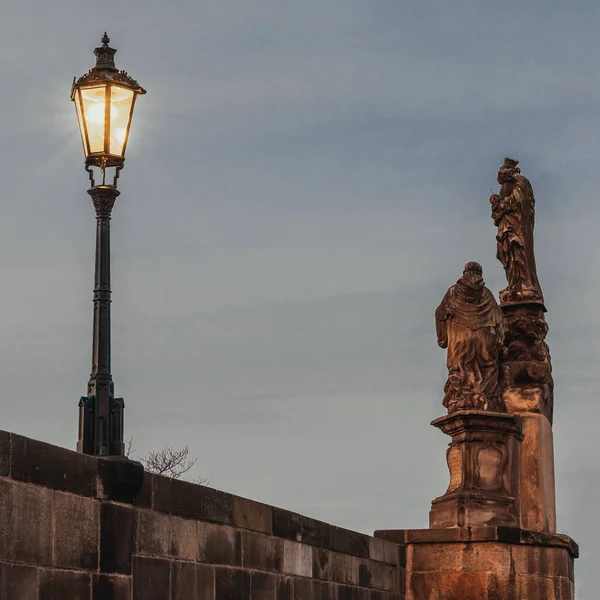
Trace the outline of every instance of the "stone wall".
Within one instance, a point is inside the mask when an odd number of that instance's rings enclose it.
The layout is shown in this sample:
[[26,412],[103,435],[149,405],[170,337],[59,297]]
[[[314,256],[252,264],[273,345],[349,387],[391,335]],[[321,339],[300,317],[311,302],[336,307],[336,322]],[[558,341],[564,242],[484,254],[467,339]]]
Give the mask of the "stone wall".
[[0,431],[0,600],[221,600],[403,600],[405,581],[405,545],[346,530],[323,522],[206,487],[143,473],[137,463],[94,458],[12,434]]

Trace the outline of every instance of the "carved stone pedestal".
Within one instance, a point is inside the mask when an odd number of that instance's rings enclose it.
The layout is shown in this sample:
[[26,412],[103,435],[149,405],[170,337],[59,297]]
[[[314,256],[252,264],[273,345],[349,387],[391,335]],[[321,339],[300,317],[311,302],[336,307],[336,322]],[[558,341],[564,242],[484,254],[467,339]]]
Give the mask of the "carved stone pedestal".
[[449,529],[405,530],[384,530],[375,532],[374,536],[406,546],[406,600],[574,600],[574,560],[579,552],[577,544],[570,538],[564,535],[534,532],[512,527],[458,527]]
[[511,302],[501,305],[506,321],[507,329],[505,341],[506,353],[501,365],[502,369],[503,400],[507,410],[518,417],[523,435],[520,463],[520,487],[521,527],[535,531],[556,532],[555,490],[552,421],[554,400],[552,371],[549,350],[545,340],[548,328],[544,315],[545,307],[540,303]]
[[447,460],[450,473],[450,484],[445,494],[433,500],[429,519],[431,528],[442,528],[489,525],[508,526],[519,526],[520,445],[522,436],[516,416],[510,414],[484,411],[470,411],[464,410],[435,420],[431,423],[453,438],[447,452]]

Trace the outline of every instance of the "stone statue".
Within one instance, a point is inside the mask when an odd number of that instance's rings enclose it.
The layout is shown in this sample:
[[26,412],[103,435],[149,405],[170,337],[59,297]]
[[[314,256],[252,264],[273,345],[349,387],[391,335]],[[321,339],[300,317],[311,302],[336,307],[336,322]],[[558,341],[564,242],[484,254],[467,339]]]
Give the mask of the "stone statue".
[[497,239],[497,257],[504,267],[508,283],[508,287],[500,292],[500,303],[524,302],[543,303],[543,295],[537,276],[534,253],[533,235],[535,215],[535,200],[531,184],[528,179],[521,175],[518,166],[518,160],[506,157],[498,172],[498,182],[501,186],[500,194],[491,194],[490,199],[494,223],[498,228]]
[[484,284],[481,265],[475,262],[469,262],[465,266],[463,275],[456,284],[449,288],[435,314],[438,343],[440,347],[448,349],[447,358],[448,378],[444,388],[445,394],[443,404],[450,413],[463,409],[487,410],[501,412],[505,411],[499,384],[500,358],[504,336],[503,314],[492,293]]

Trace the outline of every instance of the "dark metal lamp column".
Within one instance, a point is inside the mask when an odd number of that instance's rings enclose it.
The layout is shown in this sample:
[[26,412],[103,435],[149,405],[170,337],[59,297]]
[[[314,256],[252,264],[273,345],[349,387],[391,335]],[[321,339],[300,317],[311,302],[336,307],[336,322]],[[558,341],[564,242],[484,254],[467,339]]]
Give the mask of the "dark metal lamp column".
[[[75,102],[85,155],[85,167],[92,185],[88,192],[92,199],[96,214],[96,246],[92,359],[92,368],[87,395],[79,401],[79,435],[77,447],[79,452],[97,456],[124,456],[123,425],[124,403],[122,398],[115,398],[111,372],[110,265],[110,222],[113,206],[120,193],[117,189],[117,181],[125,160],[125,153],[135,101],[138,95],[146,93],[140,85],[124,71],[115,68],[114,57],[116,50],[109,46],[110,41],[105,32],[101,46],[95,49],[96,65],[87,73],[72,83],[71,99]],[[114,169],[113,184],[106,184],[107,169]],[[94,178],[94,167],[100,171],[102,183],[96,186]]]

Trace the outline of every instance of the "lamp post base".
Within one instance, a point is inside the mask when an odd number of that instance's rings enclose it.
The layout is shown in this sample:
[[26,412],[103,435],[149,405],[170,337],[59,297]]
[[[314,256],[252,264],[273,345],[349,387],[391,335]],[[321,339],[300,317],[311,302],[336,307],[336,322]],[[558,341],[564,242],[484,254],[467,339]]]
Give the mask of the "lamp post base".
[[[79,439],[77,445],[77,450],[85,454],[97,456],[124,456],[125,449],[123,439],[124,403],[123,398],[108,398],[102,403],[94,396],[81,397],[79,404]],[[105,403],[108,406],[100,406]]]

